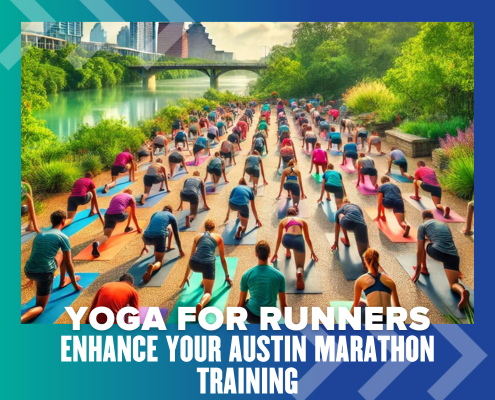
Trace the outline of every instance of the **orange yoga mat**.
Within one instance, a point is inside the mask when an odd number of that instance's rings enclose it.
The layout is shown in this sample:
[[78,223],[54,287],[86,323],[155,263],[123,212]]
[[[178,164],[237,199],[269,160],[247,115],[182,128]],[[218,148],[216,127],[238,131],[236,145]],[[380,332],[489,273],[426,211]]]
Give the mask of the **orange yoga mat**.
[[[380,220],[375,223],[379,228],[392,242],[397,243],[417,243],[417,229],[411,225],[409,237],[405,238],[403,237],[404,231],[398,222],[394,214],[391,210],[386,209],[385,212],[387,221]],[[366,208],[365,210],[368,215],[372,220],[378,216],[377,208]]]
[[[136,228],[132,221],[130,226],[134,227],[134,231],[127,233],[124,232],[127,225],[127,221],[122,223],[118,223],[112,235],[107,242],[100,246],[99,249],[101,256],[95,259],[92,255],[92,243],[78,254],[74,259],[77,261],[107,261],[111,260],[132,240],[138,235]],[[139,221],[141,229],[145,229],[145,221]]]

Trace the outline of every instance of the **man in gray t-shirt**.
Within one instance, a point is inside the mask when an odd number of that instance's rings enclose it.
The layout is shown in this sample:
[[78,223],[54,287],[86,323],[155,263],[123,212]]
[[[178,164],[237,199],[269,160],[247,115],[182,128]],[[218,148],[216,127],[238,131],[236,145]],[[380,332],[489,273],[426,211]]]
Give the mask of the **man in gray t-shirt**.
[[[453,240],[452,234],[449,228],[442,222],[434,219],[433,211],[427,210],[422,213],[424,223],[418,229],[418,240],[417,263],[415,274],[411,280],[416,283],[419,280],[420,274],[429,275],[426,261],[427,255],[439,262],[443,263],[445,273],[452,291],[459,295],[461,299],[458,305],[459,310],[462,310],[468,306],[470,294],[459,281],[460,272],[459,268],[460,264],[460,260],[458,252]],[[426,247],[426,240],[431,241]]]
[[180,194],[181,202],[178,211],[183,211],[183,202],[187,202],[190,203],[190,214],[186,218],[186,228],[190,228],[190,223],[196,218],[198,211],[200,197],[202,198],[204,205],[204,210],[209,210],[206,199],[206,193],[205,186],[200,176],[200,171],[195,171],[192,178],[188,178],[184,183],[183,189]]

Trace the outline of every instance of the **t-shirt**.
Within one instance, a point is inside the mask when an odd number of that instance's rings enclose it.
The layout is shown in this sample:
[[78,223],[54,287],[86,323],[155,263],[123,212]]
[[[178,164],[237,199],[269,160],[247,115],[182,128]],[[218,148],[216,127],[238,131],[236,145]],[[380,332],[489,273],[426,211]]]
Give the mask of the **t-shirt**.
[[334,140],[338,140],[340,139],[341,141],[341,136],[340,132],[334,132],[332,133],[331,134],[331,139]]
[[217,124],[217,127],[220,135],[223,135],[224,133],[225,128],[226,130],[226,126],[225,122],[221,121],[220,120]]
[[293,143],[291,139],[287,138],[285,138],[282,142],[282,147],[288,146],[292,146]]
[[378,192],[383,194],[383,198],[389,200],[402,200],[401,192],[399,187],[396,185],[392,183],[386,183],[382,185],[381,185]]
[[136,203],[134,197],[127,193],[122,193],[113,197],[107,210],[105,214],[115,215],[124,213],[126,209],[130,207],[135,209]]
[[119,154],[118,154],[113,165],[116,166],[124,167],[129,163],[134,160],[134,159],[133,155],[127,152],[123,152]]
[[144,235],[151,238],[161,237],[168,236],[168,226],[172,225],[175,237],[179,237],[178,234],[178,228],[176,218],[170,212],[166,211],[159,211],[154,214],[151,219],[150,223],[145,232]]
[[261,121],[258,127],[259,130],[267,130],[268,128],[268,124],[266,122],[262,121],[262,123]]
[[340,173],[336,171],[332,170],[327,170],[323,176],[326,185],[330,185],[338,187],[342,187],[342,177]]
[[81,178],[75,182],[72,193],[70,197],[85,197],[89,191],[93,190],[95,189],[95,185],[93,181],[89,178]]
[[208,130],[208,133],[216,136],[219,134],[219,129],[215,126],[210,126]]
[[197,194],[198,196],[202,194],[202,189],[203,181],[199,178],[198,178],[192,177],[194,178],[189,178],[184,182],[183,193],[188,194],[192,193],[193,194]]
[[235,205],[240,206],[246,205],[249,204],[249,201],[254,201],[255,199],[254,193],[253,190],[248,187],[244,185],[241,185],[233,189],[230,198],[230,202]]
[[344,204],[337,212],[335,217],[336,221],[339,221],[339,217],[341,213],[342,214],[347,218],[353,222],[361,224],[366,225],[365,221],[363,217],[363,213],[360,207],[354,204]]
[[241,292],[249,292],[250,298],[247,307],[253,314],[260,316],[262,307],[276,307],[277,303],[277,296],[281,293],[285,293],[286,289],[286,283],[285,276],[279,271],[268,265],[258,265],[245,273],[241,281]]
[[250,155],[247,159],[247,168],[258,169],[260,168],[260,161],[259,156],[255,155],[251,156]]
[[320,124],[320,128],[323,130],[328,130],[330,129],[330,125],[326,121],[322,121]]
[[328,159],[327,158],[326,152],[324,150],[320,148],[317,148],[313,150],[313,162],[318,163],[327,163]]
[[344,151],[355,153],[357,153],[357,145],[354,143],[349,143],[344,146]]
[[[94,308],[104,307],[110,309],[116,317],[120,310],[126,307],[132,307],[139,310],[139,297],[137,292],[131,285],[126,282],[112,282],[104,285],[99,289],[91,306],[90,313]],[[100,313],[97,317],[98,324],[106,324],[107,318],[105,314]]]
[[451,231],[449,227],[445,224],[443,222],[431,219],[422,224],[418,229],[418,240],[425,240],[426,236],[430,241],[435,249],[439,251],[449,255],[458,256],[458,252],[454,243]]
[[217,157],[213,159],[212,159],[210,163],[209,162],[209,167],[213,169],[217,169],[220,170],[222,169],[222,165],[223,161],[221,158]]
[[239,121],[237,125],[238,126],[241,128],[243,136],[245,134],[247,134],[249,128],[247,123],[243,121]]
[[179,131],[175,137],[175,140],[178,141],[184,141],[186,137],[186,133],[182,131],[180,131],[180,133]]
[[391,152],[390,155],[393,161],[394,160],[399,160],[406,159],[406,157],[404,153],[400,150],[396,149]]
[[415,173],[415,178],[416,180],[420,180],[426,184],[433,186],[439,187],[440,185],[437,179],[436,174],[434,170],[428,167],[420,167]]
[[259,137],[255,139],[254,147],[257,148],[261,148],[265,146],[265,141],[263,137]]
[[195,145],[198,146],[200,146],[206,148],[207,146],[207,139],[204,137],[199,137],[196,141]]
[[160,146],[164,146],[166,137],[162,135],[157,135],[159,136],[156,136],[153,142],[155,144]]
[[58,229],[52,229],[45,231],[43,231],[36,236],[34,240],[31,255],[25,266],[25,271],[29,273],[52,273],[57,269],[57,265],[55,258],[59,250],[66,252],[71,250],[70,242],[68,237]]
[[288,126],[286,125],[282,125],[281,127],[280,125],[279,131],[280,133],[285,132],[289,132],[290,130]]

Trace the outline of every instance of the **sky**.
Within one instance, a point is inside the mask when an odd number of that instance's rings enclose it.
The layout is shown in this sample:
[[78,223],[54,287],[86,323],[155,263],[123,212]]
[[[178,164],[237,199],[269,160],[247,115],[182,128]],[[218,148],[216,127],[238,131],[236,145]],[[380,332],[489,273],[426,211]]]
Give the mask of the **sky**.
[[[229,52],[234,52],[235,59],[240,60],[252,60],[264,57],[266,51],[264,46],[270,48],[276,45],[283,45],[291,42],[292,32],[298,23],[260,23],[256,22],[252,23],[234,23],[204,22],[203,24],[212,39],[218,50],[223,50]],[[128,23],[108,23],[102,22],[103,27],[107,32],[108,43],[116,43],[117,35],[123,25],[128,25]],[[89,41],[89,36],[95,22],[84,22],[83,30],[84,34],[83,41]],[[42,33],[43,27],[43,23],[31,23],[28,29],[37,32]]]

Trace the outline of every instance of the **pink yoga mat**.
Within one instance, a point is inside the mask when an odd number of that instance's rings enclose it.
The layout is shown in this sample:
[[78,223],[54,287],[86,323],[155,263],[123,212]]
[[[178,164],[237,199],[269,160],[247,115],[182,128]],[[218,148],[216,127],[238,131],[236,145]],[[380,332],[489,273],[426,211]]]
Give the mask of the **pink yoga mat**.
[[347,158],[346,157],[346,162],[344,165],[340,165],[340,168],[346,172],[352,174],[358,173],[357,172],[352,163],[352,160]]
[[196,166],[196,167],[201,165],[210,157],[207,155],[203,156],[201,156],[198,160],[197,164],[195,163],[195,159],[188,161],[186,163],[187,166]]
[[[139,310],[140,323],[141,325],[145,323],[144,322],[148,313],[149,309],[149,307],[140,307]],[[168,309],[160,308],[160,312],[162,319],[166,319],[165,318],[168,313]]]
[[[357,188],[360,192],[361,194],[369,196],[372,195],[377,195],[378,191],[376,189],[372,184],[368,176],[365,176],[365,185],[361,182],[359,186]],[[356,187],[357,184],[357,180],[356,180],[352,182]]]
[[451,210],[450,215],[448,219],[443,217],[443,213],[435,207],[434,203],[429,197],[423,196],[420,201],[414,200],[410,197],[415,195],[411,193],[407,193],[403,195],[405,200],[409,203],[415,208],[421,212],[427,210],[433,210],[434,218],[445,223],[464,223],[465,219],[456,213]]

